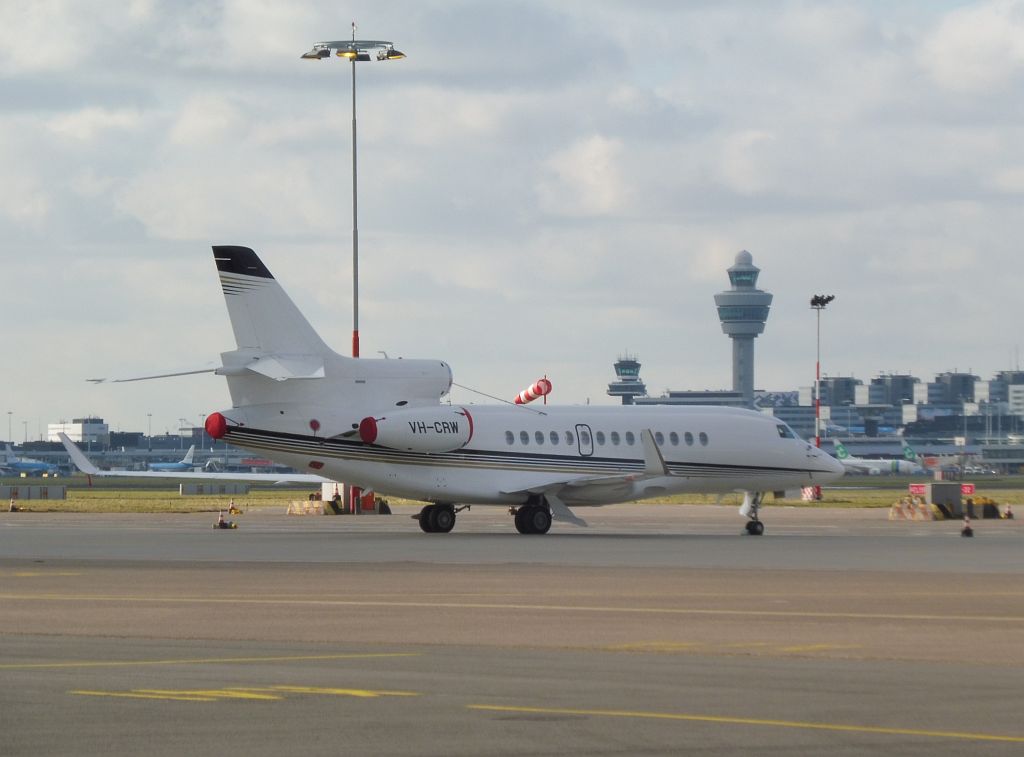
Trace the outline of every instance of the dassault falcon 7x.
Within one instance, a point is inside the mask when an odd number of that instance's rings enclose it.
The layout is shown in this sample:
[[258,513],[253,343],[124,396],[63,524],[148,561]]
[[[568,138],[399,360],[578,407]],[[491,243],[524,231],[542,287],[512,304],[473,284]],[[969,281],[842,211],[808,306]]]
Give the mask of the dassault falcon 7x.
[[450,532],[462,505],[508,506],[520,534],[546,534],[553,519],[586,525],[570,508],[601,505],[684,492],[746,492],[742,512],[751,535],[764,532],[758,516],[760,493],[828,483],[842,476],[843,467],[827,454],[798,438],[786,424],[754,411],[723,407],[609,406],[456,405],[443,401],[454,381],[449,364],[438,360],[348,358],[326,345],[253,250],[239,246],[212,247],[237,348],[221,354],[222,366],[209,370],[226,378],[233,407],[208,415],[204,426],[210,436],[310,473],[382,493],[429,502],[417,517],[423,532]]

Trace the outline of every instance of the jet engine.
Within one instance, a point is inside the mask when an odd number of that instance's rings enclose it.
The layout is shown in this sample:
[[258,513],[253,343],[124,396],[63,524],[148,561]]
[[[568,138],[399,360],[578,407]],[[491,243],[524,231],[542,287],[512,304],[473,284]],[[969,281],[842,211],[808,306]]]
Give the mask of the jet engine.
[[400,450],[429,453],[435,453],[455,451],[468,444],[473,434],[473,422],[470,414],[464,407],[440,407],[414,408],[393,412],[381,417],[368,416],[360,422],[358,432],[362,442]]

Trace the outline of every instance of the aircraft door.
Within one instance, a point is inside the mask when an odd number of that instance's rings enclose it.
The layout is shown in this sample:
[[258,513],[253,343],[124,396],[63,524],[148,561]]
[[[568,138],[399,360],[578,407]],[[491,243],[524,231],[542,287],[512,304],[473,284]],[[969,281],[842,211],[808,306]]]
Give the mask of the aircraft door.
[[591,456],[594,450],[592,434],[589,425],[583,424],[577,424],[575,427],[579,454],[582,456]]

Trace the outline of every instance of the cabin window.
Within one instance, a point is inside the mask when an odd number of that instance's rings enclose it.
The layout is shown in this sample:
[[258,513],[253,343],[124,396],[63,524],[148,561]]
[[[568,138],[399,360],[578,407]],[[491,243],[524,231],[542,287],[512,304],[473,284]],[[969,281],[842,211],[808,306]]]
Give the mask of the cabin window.
[[692,446],[694,442],[694,438],[692,432],[685,432],[684,437],[685,442],[687,446]]
[[575,444],[575,439],[573,433],[570,431],[565,431],[565,439],[567,446],[571,446]]
[[699,441],[702,446],[707,446],[709,441],[708,436],[705,432],[699,432]]
[[536,443],[543,446],[545,438],[543,432],[537,430],[535,434]]
[[560,440],[557,431],[551,431],[549,435],[550,440],[552,445],[558,445]]
[[660,446],[664,445],[665,438],[662,432],[658,431],[654,433],[656,443]]
[[514,443],[515,439],[514,433],[510,431],[505,431],[506,444],[511,445]]
[[617,431],[612,431],[610,434],[611,443],[616,446],[618,446],[621,440],[620,435]]
[[529,445],[529,434],[525,431],[520,431],[520,440],[523,445]]
[[677,447],[679,443],[679,436],[677,432],[673,431],[674,432],[670,432],[669,438],[672,445]]
[[635,442],[635,437],[632,431],[626,431],[625,434],[625,438],[627,445],[633,446]]
[[604,431],[598,431],[594,433],[595,439],[598,444],[603,446],[606,441],[606,437]]
[[589,447],[591,444],[590,434],[586,431],[581,431],[580,436],[581,444],[585,447]]

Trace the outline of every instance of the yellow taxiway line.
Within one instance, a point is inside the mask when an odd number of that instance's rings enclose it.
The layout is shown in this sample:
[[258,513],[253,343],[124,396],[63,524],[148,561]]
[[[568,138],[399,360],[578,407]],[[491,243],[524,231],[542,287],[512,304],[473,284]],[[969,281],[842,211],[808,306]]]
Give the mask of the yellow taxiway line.
[[201,702],[212,702],[224,700],[281,701],[288,695],[308,695],[337,696],[357,698],[402,697],[417,697],[420,693],[405,691],[375,690],[281,685],[265,687],[230,687],[219,689],[188,690],[138,689],[126,691],[74,690],[67,692],[74,695],[102,697]]
[[468,610],[500,610],[516,612],[532,611],[545,612],[731,617],[799,618],[816,619],[969,622],[1024,624],[1024,615],[957,615],[935,614],[759,610],[583,605],[557,605],[513,603],[431,602],[368,600],[292,599],[275,599],[240,597],[151,597],[135,596],[1,593],[0,599],[18,601],[110,602],[158,604],[197,604],[332,607],[362,607],[402,609],[413,608]]
[[1024,736],[1013,736],[994,734],[887,727],[831,723],[822,723],[782,720],[674,713],[564,708],[550,708],[490,705],[466,705],[470,710],[512,713],[554,715],[572,715],[597,717],[645,719],[654,720],[698,722],[733,725],[746,725],[811,730],[936,738],[991,742],[1024,743]]

